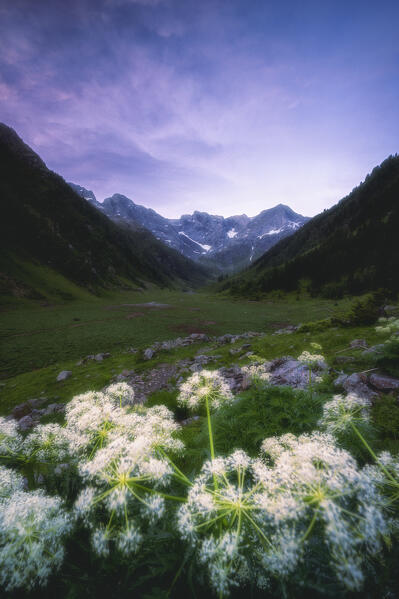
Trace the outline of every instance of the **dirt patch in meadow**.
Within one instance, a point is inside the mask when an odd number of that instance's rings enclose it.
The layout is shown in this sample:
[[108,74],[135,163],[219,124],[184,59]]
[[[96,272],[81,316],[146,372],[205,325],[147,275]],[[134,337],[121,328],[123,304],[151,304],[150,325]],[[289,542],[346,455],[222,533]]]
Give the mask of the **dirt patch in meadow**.
[[273,329],[278,329],[285,328],[293,324],[289,321],[273,321],[275,322],[271,322],[269,326]]
[[130,320],[131,319],[141,317],[146,315],[142,312],[135,312],[128,314],[126,317],[126,319]]
[[213,325],[218,323],[211,321],[203,321],[205,322],[189,323],[183,323],[175,325],[169,326],[170,330],[188,335],[195,333],[204,334],[208,334],[208,329],[211,324]]
[[157,310],[162,309],[170,309],[175,307],[169,304],[165,304],[154,302],[146,302],[148,303],[130,304],[122,304],[105,306],[105,310],[117,310],[122,309],[128,307],[134,308],[157,309]]

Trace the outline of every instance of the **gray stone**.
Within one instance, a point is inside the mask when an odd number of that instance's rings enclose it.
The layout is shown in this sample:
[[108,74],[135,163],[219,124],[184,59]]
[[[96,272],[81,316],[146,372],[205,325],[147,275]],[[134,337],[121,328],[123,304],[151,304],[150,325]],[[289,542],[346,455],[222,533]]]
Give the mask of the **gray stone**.
[[150,348],[148,348],[144,351],[143,356],[145,360],[151,360],[153,357],[155,352]]
[[355,359],[354,357],[350,356],[346,356],[340,355],[342,356],[336,356],[335,358],[335,362],[338,363],[349,363],[354,361]]
[[18,427],[20,431],[24,432],[31,429],[32,428],[38,423],[38,419],[31,416],[33,415],[29,414],[20,419],[18,422]]
[[372,356],[377,354],[377,355],[381,353],[384,348],[384,344],[377,344],[363,351],[361,355],[364,357]]
[[351,341],[350,346],[352,348],[360,348],[367,349],[368,347],[368,345],[365,339],[355,339]]
[[61,371],[58,375],[56,380],[58,381],[56,382],[61,382],[69,378],[72,374],[72,372],[70,371]]
[[370,382],[373,386],[379,390],[384,391],[395,391],[399,390],[399,379],[386,375],[376,373],[372,373],[369,378]]
[[64,404],[52,403],[47,406],[45,410],[45,415],[50,415],[58,413],[63,413],[65,410],[65,406]]
[[378,394],[373,391],[367,384],[367,376],[361,373],[354,373],[350,375],[341,374],[334,382],[334,386],[338,388],[341,387],[348,393],[353,393],[359,396],[372,400],[377,398]]

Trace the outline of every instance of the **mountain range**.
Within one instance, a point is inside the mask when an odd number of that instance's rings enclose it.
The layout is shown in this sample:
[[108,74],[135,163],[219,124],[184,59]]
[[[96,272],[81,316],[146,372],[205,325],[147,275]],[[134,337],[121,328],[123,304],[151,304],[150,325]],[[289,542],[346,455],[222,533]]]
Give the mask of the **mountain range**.
[[142,286],[151,283],[160,286],[192,286],[205,281],[209,273],[201,266],[191,261],[159,241],[147,230],[141,227],[134,231],[131,227],[118,225],[72,190],[62,177],[49,170],[41,158],[21,140],[14,130],[0,123],[0,188],[1,208],[0,231],[0,294],[33,297],[67,296],[79,286],[93,292],[106,288],[136,285]]
[[97,200],[93,192],[73,183],[69,183],[73,190],[114,221],[118,223],[125,223],[133,227],[144,227],[165,244],[177,250],[186,257],[219,271],[236,271],[250,264],[279,241],[288,236],[305,224],[310,219],[296,213],[288,206],[281,204],[263,211],[255,217],[249,217],[244,214],[226,218],[197,211],[190,215],[184,215],[177,219],[167,219],[153,210],[137,204],[124,195],[116,194],[105,199],[102,203]]

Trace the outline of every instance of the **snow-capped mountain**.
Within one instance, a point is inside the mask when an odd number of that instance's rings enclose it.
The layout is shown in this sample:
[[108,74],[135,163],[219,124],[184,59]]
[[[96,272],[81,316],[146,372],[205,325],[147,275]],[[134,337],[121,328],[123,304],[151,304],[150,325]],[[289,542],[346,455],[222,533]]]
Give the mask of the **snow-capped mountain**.
[[286,205],[280,204],[270,209],[265,210],[255,217],[249,217],[244,214],[226,218],[197,211],[190,215],[184,215],[177,219],[166,219],[153,210],[137,204],[125,196],[117,194],[105,199],[103,203],[98,202],[93,192],[70,182],[72,188],[113,220],[146,228],[167,245],[176,249],[186,256],[197,261],[211,264],[220,270],[231,271],[247,266],[269,249],[278,241],[296,231],[309,219],[296,213]]

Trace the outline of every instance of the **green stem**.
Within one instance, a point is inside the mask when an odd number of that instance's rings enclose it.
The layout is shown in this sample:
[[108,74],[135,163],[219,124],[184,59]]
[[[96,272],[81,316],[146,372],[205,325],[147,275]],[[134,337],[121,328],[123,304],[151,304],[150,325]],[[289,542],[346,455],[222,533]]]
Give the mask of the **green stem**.
[[164,456],[178,475],[179,475],[178,478],[185,482],[192,487],[192,483],[188,478],[175,464],[172,460],[165,452],[162,448],[163,447],[157,447],[158,451]]
[[388,478],[393,482],[396,487],[399,486],[398,482],[385,467],[380,461],[370,446],[355,425],[351,422],[350,423],[353,429],[362,442],[378,465]]
[[[213,437],[211,420],[211,416],[209,406],[208,393],[205,397],[205,398],[207,417],[208,430],[210,446],[211,460],[214,461],[215,457],[215,455]],[[215,474],[213,474],[213,478],[214,484],[215,489],[218,489],[218,485],[217,478]]]
[[317,515],[317,510],[315,510],[313,517],[311,521],[307,530],[301,540],[301,542],[304,542],[310,534],[313,528],[316,521]]
[[134,486],[144,491],[155,494],[159,495],[164,498],[166,499],[170,499],[184,503],[186,503],[188,499],[181,497],[166,494],[160,491],[150,488],[148,488],[144,486],[134,482]]

